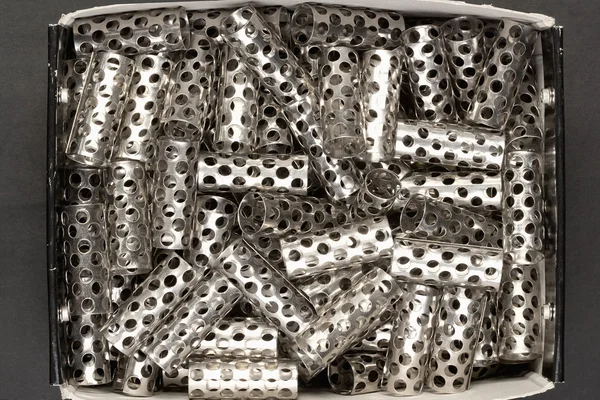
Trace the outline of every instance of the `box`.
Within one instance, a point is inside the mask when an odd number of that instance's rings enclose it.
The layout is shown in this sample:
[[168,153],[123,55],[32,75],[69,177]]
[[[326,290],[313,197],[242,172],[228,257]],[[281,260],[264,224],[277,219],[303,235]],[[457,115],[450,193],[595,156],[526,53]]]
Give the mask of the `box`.
[[[544,357],[529,365],[529,370],[473,383],[467,392],[454,395],[443,395],[443,399],[505,399],[523,397],[553,389],[555,383],[563,382],[564,370],[565,223],[564,156],[564,108],[562,27],[556,26],[553,18],[544,15],[524,13],[485,5],[473,5],[462,2],[443,0],[386,0],[377,4],[377,8],[395,10],[406,16],[426,16],[450,18],[461,15],[469,15],[489,19],[505,18],[531,23],[542,32],[533,61],[548,97],[553,104],[552,110],[546,111],[546,155],[545,159],[546,223],[546,275],[544,301]],[[75,18],[153,8],[182,6],[190,10],[232,8],[248,3],[236,0],[129,4],[100,7],[77,11],[63,16],[56,25],[49,25],[48,102],[47,212],[47,255],[49,299],[50,348],[50,383],[59,387],[63,399],[78,400],[124,399],[129,397],[111,392],[111,387],[74,388],[65,379],[62,333],[58,303],[58,283],[61,278],[58,274],[56,258],[56,237],[55,194],[57,189],[56,136],[59,128],[58,107],[58,84],[61,60],[73,57],[73,49],[68,46],[72,33],[71,26]],[[332,392],[310,389],[300,393],[301,399],[311,400],[319,398],[327,400],[340,397]],[[291,8],[302,1],[286,0],[266,0],[254,2],[255,6],[283,5]],[[159,400],[188,398],[185,393],[156,393],[153,398]],[[369,6],[370,2],[363,0],[344,0],[344,6]],[[440,395],[425,392],[418,398],[423,400],[441,399]],[[384,392],[370,394],[361,398],[370,399],[384,397]],[[319,0],[325,4],[336,4],[341,2],[333,0]]]

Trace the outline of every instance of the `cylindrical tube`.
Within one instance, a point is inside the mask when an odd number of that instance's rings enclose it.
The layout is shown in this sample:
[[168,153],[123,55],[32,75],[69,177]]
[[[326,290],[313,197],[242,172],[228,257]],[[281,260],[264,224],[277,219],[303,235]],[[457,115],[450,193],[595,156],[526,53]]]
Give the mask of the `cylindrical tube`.
[[288,277],[293,278],[298,278],[320,273],[327,270],[347,267],[377,260],[381,258],[388,258],[392,255],[393,240],[389,224],[385,216],[372,219],[364,220],[356,223],[298,236],[288,236],[281,239],[281,247]]
[[109,354],[109,346],[106,340],[101,333],[100,330],[106,319],[106,315],[96,314],[71,316],[65,327],[66,338],[68,343],[68,354],[67,363],[69,367],[69,381],[76,386],[86,386],[99,385],[110,383],[112,379],[110,371]]
[[293,152],[294,148],[294,143],[288,121],[284,118],[280,104],[276,103],[272,95],[262,86],[258,98],[257,136],[256,152],[264,154],[289,154]]
[[162,388],[164,391],[168,391],[187,392],[188,388],[189,372],[186,361],[182,366],[175,370],[169,373],[162,371]]
[[400,237],[395,237],[394,242],[394,248],[392,266],[389,271],[390,275],[397,279],[405,280],[433,286],[456,286],[478,288],[497,291],[500,285],[503,263],[503,253],[501,249],[496,249],[458,245]]
[[437,202],[418,194],[411,197],[404,208],[400,217],[400,229],[405,233],[418,238],[458,244],[496,248],[502,248],[502,224],[496,221],[464,209],[441,202]]
[[519,151],[507,154],[503,177],[504,192],[503,197],[503,212],[502,216],[504,237],[504,248],[509,261],[517,263],[536,263],[544,258],[544,246],[543,239],[544,235],[543,216],[544,209],[543,192],[543,156],[533,152]]
[[222,9],[212,9],[208,10],[196,10],[187,12],[191,33],[191,35],[195,35],[199,38],[202,37],[210,40],[219,45],[224,43],[219,31],[220,24],[229,14],[232,10]]
[[499,29],[500,21],[496,20],[484,20],[484,31],[483,29],[484,37],[484,43],[486,59],[489,52],[494,45],[498,37],[499,33]]
[[386,391],[396,395],[404,396],[420,394],[423,389],[427,371],[427,367],[431,353],[431,345],[435,328],[437,324],[437,313],[441,295],[437,288],[411,283],[402,283],[400,287],[402,291],[400,302],[396,303],[397,314],[393,323],[382,384]]
[[487,366],[478,367],[474,365],[471,380],[473,381],[483,379],[497,375],[499,371],[501,365],[498,363]]
[[331,46],[341,45],[366,49],[377,48],[396,48],[402,44],[401,33],[405,28],[404,19],[398,12],[390,11],[371,10],[333,6],[326,6],[318,4],[300,4],[296,9],[292,17],[291,31],[294,42],[302,45],[317,44]]
[[115,379],[113,385],[114,389],[121,392],[126,395],[136,397],[152,397],[156,386],[156,380],[160,371],[157,365],[153,362],[142,352],[137,351],[130,357],[123,355],[119,357],[115,374]]
[[542,356],[543,343],[542,334],[543,327],[542,323],[541,306],[542,297],[541,293],[541,276],[544,272],[544,264],[543,260],[538,264],[519,264],[505,265],[502,282],[498,295],[499,357],[502,363],[526,363]]
[[524,76],[528,64],[533,53],[538,34],[533,26],[504,19],[500,24],[498,38],[490,51],[485,65],[485,69],[466,119],[471,122],[502,130],[509,118],[514,103],[518,88]]
[[197,144],[190,141],[182,141],[165,138],[158,140],[158,152],[153,181],[152,208],[153,223],[152,242],[154,248],[179,249],[188,249],[190,245],[196,193]]
[[92,166],[105,166],[111,159],[117,131],[132,78],[134,61],[126,57],[112,53],[95,53],[91,60],[81,97],[67,147],[67,157],[76,162]]
[[128,159],[140,161],[150,166],[154,160],[156,153],[156,139],[160,126],[160,122],[171,72],[173,68],[173,63],[167,57],[151,55],[136,56],[132,81],[119,128],[113,155],[113,159]]
[[258,254],[264,258],[276,269],[285,274],[285,266],[281,250],[279,236],[259,233],[255,235],[244,234],[243,237],[247,244],[255,250]]
[[498,315],[496,293],[490,293],[483,315],[482,325],[479,334],[477,344],[474,355],[473,367],[489,367],[493,365],[498,364],[499,360],[498,351]]
[[111,306],[110,297],[108,251],[107,245],[106,210],[104,204],[91,204],[89,205],[66,206],[58,210],[59,233],[62,243],[62,253],[67,291],[67,304],[70,315],[106,314],[110,312]]
[[77,18],[73,24],[73,38],[77,55],[81,57],[89,56],[102,51],[112,51],[127,55],[132,55],[151,52],[172,52],[185,49],[184,43],[189,35],[189,27],[184,7],[147,10],[81,18]]
[[444,53],[444,46],[442,33],[440,28],[434,25],[421,25],[410,28],[403,32],[401,36],[404,46],[407,68],[416,111],[419,119],[436,122],[443,121],[454,122],[456,118],[456,110],[453,100],[451,78],[448,68],[448,63]]
[[56,144],[57,164],[61,165],[65,164],[66,152],[70,133],[74,124],[78,106],[84,87],[89,64],[89,60],[81,59],[63,60],[60,71],[58,93],[59,105],[59,111],[58,115],[60,122],[56,125],[60,127],[57,131],[56,136]]
[[121,275],[111,274],[110,279],[111,312],[114,312],[125,302],[131,297],[134,291],[146,277],[146,275]]
[[478,86],[478,82],[483,70],[487,54],[485,50],[484,37],[484,23],[477,18],[469,16],[462,16],[447,21],[441,28],[443,34],[450,75],[452,79],[454,97],[458,116],[461,120],[465,118]]
[[386,354],[388,350],[391,338],[392,322],[385,324],[373,332],[368,336],[364,338],[361,342],[354,346],[350,351],[355,352],[362,352],[379,353]]
[[134,291],[132,296],[125,302],[118,309],[109,319],[102,330],[107,340],[123,354],[130,356],[142,345],[144,340],[157,328],[162,324],[169,314],[180,304],[183,299],[197,284],[201,278],[201,274],[196,273],[195,269],[188,264],[174,252],[160,251],[156,257],[155,262],[156,267],[138,288]]
[[483,314],[487,300],[487,294],[484,290],[467,289],[456,287],[446,287],[440,302],[439,320],[434,337],[426,383],[429,388],[438,393],[458,393],[466,391],[470,384],[474,355],[483,318]]
[[106,189],[109,202],[108,209],[109,240],[111,273],[125,275],[145,274],[152,270],[152,257],[151,224],[149,209],[150,199],[148,192],[149,179],[143,163],[131,160],[113,161],[106,170]]
[[60,183],[59,188],[60,192],[59,197],[59,203],[65,205],[71,205],[94,204],[104,203],[106,199],[105,192],[102,169],[86,167],[78,165],[71,165],[60,171],[59,175]]
[[192,355],[189,360],[189,399],[194,400],[219,399],[228,398],[265,400],[296,399],[298,395],[298,373],[296,363],[290,360],[278,359],[258,359],[240,360],[224,358],[206,358],[202,356]]
[[222,253],[216,268],[229,278],[233,284],[237,286],[245,297],[255,306],[285,335],[292,340],[299,334],[310,327],[317,316],[316,311],[304,294],[292,284],[277,270],[261,257],[247,244],[241,240],[234,242]]
[[306,195],[308,176],[308,160],[306,156],[300,155],[264,155],[256,153],[250,154],[244,156],[207,153],[200,153],[198,163],[198,191],[203,192],[244,192],[255,190],[267,192],[286,193],[301,195]]
[[363,153],[366,147],[363,129],[360,92],[359,87],[359,57],[356,51],[346,47],[337,46],[323,49],[319,65],[319,89],[321,120],[323,128],[324,146],[325,153],[332,158],[342,158],[353,157]]
[[365,51],[362,56],[360,75],[361,82],[360,89],[362,97],[362,111],[365,128],[366,150],[360,157],[368,162],[390,161],[394,154],[396,123],[396,117],[399,104],[402,73],[401,72],[401,51],[377,49]]
[[304,46],[294,43],[292,47],[293,54],[297,57],[299,62],[302,67],[309,75],[313,80],[317,81],[319,74],[318,70],[319,68],[319,61],[321,57],[323,47],[319,45],[308,45]]
[[231,238],[236,225],[236,215],[238,208],[232,201],[219,196],[198,195],[196,199],[195,216],[191,238],[191,244],[189,250],[184,250],[184,257],[191,265],[201,269],[213,266],[220,254],[225,249]]
[[386,169],[373,169],[367,174],[363,183],[354,200],[351,204],[351,211],[354,218],[357,219],[371,218],[386,214],[390,210],[394,204],[401,186],[396,174]]
[[427,172],[423,173],[415,172],[401,180],[401,188],[393,209],[400,210],[412,195],[419,194],[481,214],[487,214],[502,210],[502,175],[498,172],[481,172]]
[[291,15],[288,9],[283,6],[268,6],[266,7],[262,7],[257,9],[263,18],[280,37],[285,44],[289,44],[291,39]]
[[499,170],[503,164],[505,143],[504,134],[498,134],[479,128],[475,128],[464,125],[446,124],[435,124],[419,121],[399,121],[397,125],[396,138],[395,157],[404,161],[411,161],[472,169]]
[[375,169],[384,169],[394,173],[399,181],[400,180],[413,173],[412,166],[407,163],[403,161],[397,160],[393,160],[386,162],[366,162],[359,158],[355,158],[354,161],[358,174],[363,182],[367,174]]
[[380,384],[385,362],[385,355],[375,353],[344,354],[331,363],[328,368],[328,377],[329,383],[334,393],[346,395],[352,395],[369,393],[381,391]]
[[215,89],[218,82],[216,77],[218,65],[221,57],[221,51],[218,45],[206,37],[192,31],[189,49],[185,52],[182,59],[175,66],[171,77],[172,81],[165,103],[163,117],[164,131],[167,136],[178,139],[185,139],[195,141],[201,140],[203,135],[211,126],[214,122],[217,93]]
[[212,270],[206,272],[201,283],[187,295],[159,329],[147,337],[141,350],[151,358],[159,367],[168,372],[172,372],[182,365],[190,353],[199,348],[203,339],[212,331],[214,327],[233,307],[241,297],[240,291],[226,278],[220,272]]

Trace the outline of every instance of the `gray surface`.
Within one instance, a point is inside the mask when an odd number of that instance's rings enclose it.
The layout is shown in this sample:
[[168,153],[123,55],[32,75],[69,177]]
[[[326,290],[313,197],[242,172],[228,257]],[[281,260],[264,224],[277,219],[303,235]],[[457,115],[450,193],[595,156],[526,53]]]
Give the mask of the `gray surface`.
[[[47,24],[57,21],[61,13],[83,8],[113,3],[117,0],[3,0],[2,4],[0,50],[3,71],[0,80],[0,128],[2,135],[0,146],[0,289],[0,400],[59,399],[58,389],[48,386],[48,364],[45,253],[45,191]],[[599,207],[600,193],[597,184],[597,172],[599,148],[597,98],[600,93],[598,80],[600,60],[596,41],[600,39],[600,25],[596,22],[600,11],[600,2],[593,0],[495,0],[494,5],[552,15],[566,28],[565,47],[567,139],[567,187],[568,193],[567,226],[567,273],[566,384],[535,399],[584,399],[599,398],[600,382],[596,372],[599,351],[596,340],[600,327],[597,308],[593,307],[600,282],[595,257],[600,229]]]

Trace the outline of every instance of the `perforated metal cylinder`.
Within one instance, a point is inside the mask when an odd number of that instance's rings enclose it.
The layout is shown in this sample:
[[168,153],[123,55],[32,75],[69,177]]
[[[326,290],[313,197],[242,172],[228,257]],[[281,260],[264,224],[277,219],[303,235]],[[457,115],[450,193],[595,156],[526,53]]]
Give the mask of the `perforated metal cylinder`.
[[367,174],[363,183],[354,200],[351,204],[351,211],[354,218],[362,219],[375,217],[386,214],[391,209],[394,204],[401,186],[396,174],[386,169],[373,169]]
[[280,271],[285,275],[285,266],[282,255],[280,241],[277,235],[259,233],[255,235],[242,234],[244,239],[258,254],[264,258],[276,269]]
[[502,273],[503,261],[503,253],[501,249],[484,248],[472,246],[456,245],[431,241],[396,237],[394,241],[393,261],[389,272],[394,278],[434,286],[455,286],[479,288],[490,290],[498,290]]
[[400,217],[400,229],[413,237],[450,243],[495,248],[502,248],[502,224],[498,222],[467,210],[444,203],[431,200],[421,195],[414,195],[409,200],[404,208]]
[[157,162],[155,167],[153,180],[152,207],[153,226],[152,233],[152,244],[154,248],[177,249],[188,249],[191,243],[191,237],[196,196],[197,143],[189,141],[182,141],[165,138],[158,140],[158,149]]
[[400,290],[395,281],[381,269],[375,267],[354,284],[354,290],[346,292],[314,321],[309,327],[296,338],[296,342],[292,347],[288,346],[288,351],[296,355],[301,359],[306,374],[305,379],[309,380],[315,376],[337,357],[343,354],[385,323],[391,317],[394,304],[399,300]]
[[319,61],[321,57],[323,47],[320,45],[309,45],[303,46],[298,44],[294,42],[292,46],[292,50],[294,55],[298,58],[300,64],[313,80],[317,81],[319,74]]
[[220,254],[227,245],[232,237],[233,231],[236,226],[236,215],[238,208],[232,201],[219,196],[199,195],[196,199],[195,213],[191,238],[191,244],[189,249],[184,251],[184,258],[193,266],[199,269],[203,269],[214,265]]
[[374,261],[383,258],[388,258],[392,255],[393,241],[390,226],[385,216],[357,222],[347,225],[298,236],[294,235],[281,238],[281,247],[287,273],[290,278],[298,278],[320,273],[327,270],[342,268]]
[[285,44],[289,44],[291,39],[291,15],[289,10],[283,6],[268,6],[266,7],[262,7],[257,9],[263,18],[280,37]]
[[401,180],[401,188],[397,199],[393,206],[394,210],[400,210],[412,195],[420,194],[442,202],[454,205],[484,215],[502,210],[502,175],[498,172],[415,172]]
[[321,120],[323,128],[324,146],[325,153],[329,156],[335,158],[342,158],[353,157],[363,153],[366,148],[363,126],[363,117],[361,108],[359,55],[356,51],[347,47],[337,46],[322,49],[321,58],[319,62],[319,93]]
[[227,398],[246,399],[296,399],[298,395],[298,373],[296,364],[292,360],[278,359],[258,359],[240,360],[224,358],[213,359],[194,355],[189,359],[189,396],[190,400],[201,399],[223,399]]
[[501,364],[496,363],[489,366],[485,366],[481,367],[473,366],[473,370],[471,380],[474,381],[496,376],[499,372]]
[[362,100],[362,109],[364,124],[364,132],[366,140],[366,150],[360,157],[366,161],[371,162],[389,161],[394,155],[396,120],[399,105],[402,75],[401,70],[401,59],[402,55],[400,51],[379,49],[364,51],[360,66],[360,89]]
[[198,191],[216,193],[257,191],[306,195],[308,176],[308,160],[306,156],[300,155],[264,155],[256,153],[248,154],[242,156],[210,153],[200,153],[198,163]]
[[106,320],[106,316],[101,314],[84,315],[71,315],[65,326],[65,334],[68,345],[68,353],[67,362],[69,369],[69,382],[77,386],[85,386],[100,385],[110,383],[112,379],[110,371],[109,354],[109,346],[106,340],[100,332],[101,327]]
[[483,32],[484,34],[484,44],[486,59],[489,52],[494,45],[498,37],[499,33],[499,29],[500,21],[496,20],[483,20],[484,26]]
[[150,166],[156,156],[156,138],[159,132],[160,122],[171,72],[174,66],[172,61],[163,56],[147,55],[141,55],[134,58],[134,69],[132,81],[119,128],[112,159],[129,159],[136,160],[146,163]]
[[231,48],[225,47],[223,51],[223,58],[220,75],[219,96],[220,101],[215,135],[212,139],[212,147],[215,152],[225,153],[246,154],[254,151],[257,144],[257,125],[259,81],[243,63]]
[[397,160],[392,160],[384,162],[366,162],[359,158],[355,158],[354,162],[357,171],[362,181],[363,181],[368,173],[376,169],[384,169],[394,173],[399,181],[400,180],[413,173],[413,166],[403,161]]
[[[491,367],[491,366],[499,363],[498,350],[498,315],[496,293],[494,292],[489,294],[489,298],[486,304],[485,310],[483,314],[483,319],[481,328],[479,334],[476,349],[475,348],[473,367]],[[479,375],[483,373],[483,371],[479,371]]]
[[184,392],[188,392],[189,371],[187,367],[187,360],[183,366],[169,373],[162,371],[162,389],[165,391]]
[[449,64],[444,52],[443,36],[440,28],[434,25],[421,25],[405,30],[401,36],[404,46],[405,57],[416,112],[419,119],[436,122],[445,121],[452,122],[456,120],[456,108],[453,101],[451,78],[448,68]]
[[392,324],[388,322],[373,332],[368,336],[364,338],[361,342],[354,346],[350,351],[355,352],[365,352],[386,354],[388,350],[391,337]]
[[503,197],[503,211],[502,215],[505,253],[510,261],[518,263],[536,263],[544,258],[543,240],[544,236],[543,215],[543,160],[542,155],[533,152],[519,151],[507,154],[503,175],[504,192]]
[[519,86],[523,79],[528,64],[533,53],[538,33],[532,26],[508,20],[502,20],[499,26],[498,38],[489,53],[482,79],[478,86],[475,97],[467,114],[467,120],[478,124],[482,124],[497,129],[503,129],[509,118]]
[[241,297],[240,291],[226,278],[220,272],[211,270],[204,273],[203,281],[184,298],[180,304],[166,320],[163,325],[146,339],[141,349],[161,368],[168,372],[172,372],[178,368],[194,350],[199,348],[203,339],[213,330],[215,326],[233,307]]
[[341,45],[368,49],[373,48],[395,48],[402,44],[401,33],[405,28],[403,17],[396,12],[391,11],[371,10],[333,6],[325,6],[317,4],[301,4],[296,9],[292,17],[291,29],[293,41],[302,45],[317,44],[331,46]]
[[67,304],[69,315],[75,315],[105,314],[110,312],[109,268],[107,246],[106,210],[104,204],[90,204],[88,205],[66,206],[58,209],[59,234],[62,244],[61,252],[64,269],[67,292]]
[[119,357],[115,374],[115,380],[113,384],[114,389],[126,395],[134,397],[151,397],[156,389],[156,380],[159,374],[160,370],[157,365],[152,362],[143,352],[137,351],[130,357],[123,355]]
[[505,139],[504,134],[492,133],[480,128],[475,128],[464,125],[446,124],[435,124],[417,121],[399,121],[397,125],[395,154],[396,158],[406,161],[419,162],[472,169],[499,170],[502,165],[504,157]]
[[294,143],[288,121],[285,119],[280,106],[275,101],[272,95],[262,86],[259,92],[257,103],[258,104],[256,152],[264,154],[289,154],[293,152],[294,148]]
[[163,116],[164,132],[167,136],[178,139],[185,139],[194,141],[201,140],[205,134],[214,124],[217,95],[216,87],[218,83],[216,76],[221,57],[221,51],[218,45],[206,37],[193,31],[191,35],[190,46],[181,59],[175,66],[171,78],[172,82],[169,89],[165,104]]
[[374,353],[362,353],[358,354],[350,354],[342,355],[331,363],[328,368],[328,377],[329,383],[334,393],[348,395],[352,395],[369,393],[381,391],[380,384],[385,362],[385,355]]
[[542,356],[543,351],[541,303],[542,299],[541,290],[541,281],[544,270],[544,261],[536,264],[513,264],[505,266],[501,287],[498,294],[499,356],[502,363],[526,363]]
[[111,312],[114,312],[126,301],[132,296],[133,292],[143,281],[146,277],[146,275],[123,275],[111,274],[110,279]]
[[391,394],[401,396],[417,395],[422,392],[426,376],[428,363],[431,356],[431,345],[437,322],[437,315],[441,294],[437,288],[412,283],[400,283],[401,293],[401,300],[394,306],[398,314],[393,318],[393,323],[382,383],[382,387]]
[[112,51],[120,54],[131,55],[152,52],[172,52],[185,49],[184,42],[189,35],[189,29],[187,17],[184,9],[179,7],[120,13],[90,17],[78,18],[73,22],[73,38],[77,55],[81,57],[85,57],[101,51]]
[[123,354],[130,356],[142,345],[144,341],[154,330],[162,325],[164,321],[176,308],[197,284],[201,278],[201,274],[196,273],[195,269],[188,264],[174,252],[161,251],[156,255],[154,263],[156,267],[144,281],[108,320],[102,330],[107,340]]
[[245,242],[239,240],[234,242],[222,253],[216,268],[229,278],[234,285],[241,291],[245,298],[263,313],[265,317],[279,329],[286,336],[294,340],[298,334],[309,328],[317,315],[316,311],[305,295],[291,283],[277,270],[261,257]]
[[477,18],[469,16],[461,16],[448,21],[441,26],[441,30],[444,37],[444,42],[449,70],[452,80],[455,103],[458,115],[461,120],[465,118],[477,90],[478,82],[483,70],[487,54],[485,49],[484,34],[484,23]]
[[103,178],[103,171],[99,168],[93,168],[76,165],[70,165],[64,169],[60,170],[59,175],[60,182],[59,187],[59,203],[65,205],[97,204],[104,203],[106,199]]
[[216,9],[211,9],[209,10],[196,10],[192,11],[188,10],[187,15],[189,22],[191,34],[209,39],[220,46],[224,43],[219,31],[220,24],[229,14],[232,10]]
[[108,199],[108,215],[110,259],[111,273],[125,275],[145,274],[152,270],[151,220],[149,211],[150,199],[148,191],[149,179],[143,163],[130,160],[112,162],[106,169],[106,188]]
[[78,104],[82,94],[89,64],[89,60],[81,59],[73,59],[71,60],[64,60],[61,65],[60,73],[58,81],[59,88],[58,94],[60,124],[56,134],[56,152],[59,166],[65,163],[65,156],[70,133],[76,116]]
[[67,147],[67,157],[76,162],[92,166],[105,166],[111,159],[118,128],[132,79],[134,61],[126,57],[113,53],[94,53],[90,63]]
[[474,351],[476,347],[488,295],[485,291],[455,287],[446,287],[440,302],[440,308],[438,324],[434,336],[426,382],[427,386],[436,393],[458,393],[463,392],[469,388],[474,358]]

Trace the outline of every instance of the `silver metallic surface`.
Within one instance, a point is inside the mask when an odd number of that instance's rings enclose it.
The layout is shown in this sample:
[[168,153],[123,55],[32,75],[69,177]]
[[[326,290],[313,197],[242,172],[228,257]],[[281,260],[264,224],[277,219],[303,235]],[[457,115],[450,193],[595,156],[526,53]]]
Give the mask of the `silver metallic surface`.
[[301,45],[316,44],[331,46],[341,45],[368,49],[373,48],[395,48],[402,44],[401,33],[405,28],[403,16],[393,11],[370,10],[355,8],[346,8],[335,6],[327,6],[316,4],[300,4],[296,9],[292,17],[291,31],[294,42]]
[[172,82],[169,89],[165,103],[162,122],[164,123],[164,133],[172,138],[192,140],[201,140],[206,132],[214,125],[217,97],[216,87],[218,83],[216,76],[221,57],[220,47],[211,40],[196,32],[192,32],[189,49],[184,52],[182,59],[178,61],[174,68],[171,78]]
[[378,49],[365,51],[361,57],[360,70],[362,106],[363,119],[365,128],[364,132],[366,140],[366,151],[359,157],[368,162],[390,161],[394,154],[396,123],[396,117],[399,106],[400,91],[402,75],[401,70],[401,52],[397,50],[389,50]]
[[190,26],[191,35],[196,35],[197,38],[204,38],[212,41],[216,44],[221,45],[224,43],[219,31],[220,24],[229,14],[232,10],[214,9],[209,10],[193,10],[195,11],[188,10],[187,15]]
[[216,359],[193,355],[189,361],[189,396],[190,400],[221,399],[231,398],[240,399],[275,400],[294,399],[298,398],[298,371],[294,361],[282,359],[256,359],[242,360],[223,358]]
[[275,101],[273,96],[262,86],[258,96],[257,137],[256,152],[264,154],[289,154],[293,152],[294,148],[294,144],[291,130],[288,122],[284,116],[280,105]]
[[263,18],[280,37],[285,44],[289,44],[291,40],[291,15],[289,10],[283,6],[265,6],[257,9]]
[[500,364],[496,363],[488,366],[484,366],[480,367],[474,365],[473,368],[471,379],[473,381],[479,380],[487,378],[496,376],[499,371]]
[[328,368],[328,379],[331,387],[334,393],[348,395],[363,394],[381,391],[380,384],[381,379],[385,362],[385,355],[375,353],[344,354],[331,363]]
[[240,291],[224,276],[218,271],[211,270],[204,273],[201,282],[197,283],[183,299],[164,322],[161,327],[148,336],[145,340],[141,350],[161,368],[166,372],[171,373],[183,364],[183,363],[192,352],[200,347],[203,339],[213,330],[215,326],[234,306],[241,297]]
[[503,196],[503,213],[502,217],[504,229],[504,247],[508,260],[517,263],[536,263],[544,258],[544,237],[543,214],[544,210],[543,191],[543,156],[537,153],[524,151],[508,153],[503,174],[504,191]]
[[431,356],[431,345],[437,322],[437,315],[441,294],[439,290],[435,288],[412,283],[401,283],[401,299],[396,305],[397,314],[394,318],[382,383],[382,387],[389,393],[399,396],[419,395],[423,389],[429,360]]
[[130,357],[121,354],[118,361],[113,384],[114,389],[128,396],[137,397],[151,397],[156,389],[156,379],[159,374],[160,370],[157,365],[152,362],[144,353],[137,351]]
[[183,366],[169,373],[162,371],[162,389],[165,391],[188,392],[189,371],[187,367],[187,360],[183,365]]
[[502,363],[526,363],[541,357],[543,353],[542,328],[542,290],[541,286],[544,272],[544,260],[535,264],[518,264],[506,265],[503,274],[502,284],[498,294],[499,356]]
[[90,56],[92,52],[111,51],[121,54],[130,55],[152,52],[171,52],[185,49],[184,42],[189,34],[188,20],[184,8],[168,8],[103,15],[76,19],[73,23],[73,38],[77,55],[81,57]]
[[152,243],[154,248],[179,249],[188,249],[191,243],[191,236],[193,224],[196,193],[196,173],[198,150],[195,142],[165,138],[158,140],[157,162],[155,166],[152,189],[152,226]]
[[463,392],[469,388],[474,358],[474,353],[477,343],[480,329],[483,319],[483,314],[488,297],[487,293],[481,290],[467,289],[455,287],[446,287],[440,302],[440,308],[438,324],[434,336],[426,382],[427,386],[436,393],[458,393]]
[[308,158],[303,155],[264,155],[256,153],[248,154],[242,156],[210,153],[200,153],[198,163],[198,192],[222,193],[229,192],[247,192],[253,190],[268,192],[285,193],[300,195],[306,195],[308,176]]
[[434,286],[456,286],[478,288],[497,291],[500,285],[503,263],[503,253],[501,249],[496,249],[459,245],[399,237],[395,237],[392,266],[389,272],[394,278]]
[[320,273],[327,270],[348,267],[374,261],[391,256],[393,248],[393,242],[391,230],[386,217],[378,217],[343,226],[296,236],[288,236],[281,239],[281,247],[287,273],[289,277],[294,279]]
[[67,147],[67,157],[76,162],[97,167],[104,166],[110,161],[119,124],[132,78],[134,61],[126,57],[112,53],[103,53],[95,53],[90,63],[70,136]]
[[60,254],[64,268],[65,280],[67,291],[67,306],[70,315],[80,315],[105,314],[110,312],[109,266],[108,259],[106,217],[106,207],[102,204],[90,204],[88,205],[66,206],[58,209],[58,236],[63,244]]
[[318,88],[320,105],[321,121],[323,128],[324,150],[327,155],[334,158],[345,158],[357,156],[363,153],[366,147],[363,129],[363,117],[361,108],[359,55],[355,50],[345,47],[338,46],[323,48],[319,62],[319,83]]
[[453,89],[457,112],[460,119],[464,119],[475,95],[479,79],[482,74],[487,55],[485,48],[484,23],[477,18],[469,16],[462,16],[450,20],[443,24],[441,28],[444,38],[444,42],[450,75],[452,79]]
[[405,30],[401,36],[404,46],[405,57],[416,112],[419,119],[428,121],[437,122],[443,121],[452,122],[456,121],[456,108],[453,102],[451,76],[448,70],[448,62],[444,52],[444,45],[443,36],[440,28],[434,25],[421,25]]
[[200,281],[201,277],[193,268],[174,252],[160,251],[155,258],[156,267],[138,288],[134,291],[132,296],[125,302],[121,306],[116,312],[112,314],[102,330],[107,340],[123,354],[130,356],[140,347],[145,339],[157,328],[163,324],[165,320],[192,289]]
[[486,59],[489,52],[494,45],[498,37],[499,33],[499,29],[500,21],[496,20],[483,20],[484,26],[483,32],[484,34],[484,44]]
[[174,66],[172,61],[163,56],[149,55],[141,55],[134,58],[134,69],[132,81],[120,124],[112,159],[127,159],[136,160],[147,163],[150,168],[156,154],[156,138],[159,134],[160,120],[163,110],[167,90],[169,83],[169,78]]
[[[490,293],[483,315],[482,325],[480,330],[477,344],[474,355],[473,367],[490,367],[499,363],[498,349],[498,314],[496,293]],[[479,371],[479,375],[483,375],[483,371]]]
[[146,277],[146,275],[123,275],[111,274],[110,279],[111,312],[115,312],[120,306],[132,296],[133,292],[143,281]]
[[69,138],[77,111],[77,109],[84,87],[89,61],[82,59],[63,60],[58,82],[59,112],[58,116],[60,123],[56,139],[57,143],[56,152],[58,159],[58,165],[65,164],[65,155]]
[[273,267],[281,272],[285,275],[285,266],[281,250],[280,240],[278,235],[267,234],[259,233],[255,235],[249,235],[244,233],[243,237],[247,244],[255,250],[259,255],[267,260]]
[[489,53],[485,66],[485,70],[466,119],[474,123],[481,124],[497,129],[503,129],[510,115],[519,86],[525,74],[526,68],[532,55],[539,34],[532,26],[504,19],[500,24],[498,38]]
[[401,185],[396,174],[394,172],[381,168],[376,168],[367,173],[363,183],[354,200],[350,206],[353,217],[358,219],[371,218],[386,214],[393,206],[397,198]]
[[352,161],[354,161],[355,166],[360,179],[364,181],[365,178],[368,173],[375,169],[385,169],[392,172],[397,176],[398,180],[400,180],[413,173],[413,166],[403,161],[397,160],[392,160],[384,162],[366,162],[360,158],[356,158]]
[[493,133],[484,129],[471,127],[464,125],[432,123],[417,121],[399,121],[397,125],[396,136],[395,158],[403,160],[460,167],[470,169],[499,170],[502,165],[504,157],[505,137],[501,134]]
[[107,168],[105,177],[108,202],[109,252],[111,274],[134,275],[147,273],[152,270],[152,251],[150,205],[150,197],[148,191],[149,179],[143,163],[131,160],[111,162]]
[[70,165],[59,171],[59,203],[63,205],[70,205],[93,204],[104,203],[106,199],[103,181],[103,171],[99,168],[93,168],[75,164],[76,165]]
[[391,338],[392,323],[390,322],[385,324],[379,328],[368,336],[364,338],[361,342],[354,346],[350,351],[355,352],[363,352],[380,353],[384,354],[387,353],[389,346],[389,342]]
[[502,223],[464,209],[441,202],[437,202],[420,195],[414,195],[409,200],[404,208],[400,217],[400,229],[413,237],[418,238],[465,245],[480,246],[494,248],[502,248]]
[[192,231],[190,248],[184,251],[184,257],[188,263],[200,270],[213,266],[220,254],[231,240],[233,231],[236,226],[236,216],[238,208],[233,202],[220,196],[198,195],[196,199],[195,214]]
[[309,45],[303,46],[293,42],[292,49],[293,53],[297,58],[300,64],[312,79],[316,81],[318,80],[319,72],[318,73],[319,60],[321,56],[323,47],[320,45]]
[[69,374],[68,378],[70,383],[76,386],[84,386],[101,385],[111,382],[112,378],[110,371],[109,354],[109,345],[101,333],[100,329],[106,320],[106,316],[99,314],[71,316],[65,327],[65,335],[68,345],[68,353],[67,362],[69,369]]

